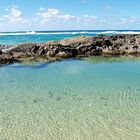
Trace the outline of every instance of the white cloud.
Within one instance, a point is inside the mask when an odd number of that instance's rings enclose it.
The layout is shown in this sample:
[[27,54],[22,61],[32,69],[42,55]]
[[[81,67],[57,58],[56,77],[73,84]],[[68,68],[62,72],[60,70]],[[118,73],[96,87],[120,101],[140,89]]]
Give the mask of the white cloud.
[[82,18],[83,21],[88,22],[93,22],[97,20],[97,17],[96,16],[88,15],[84,15]]
[[[22,12],[18,7],[19,6],[13,5],[11,6],[10,6],[7,8],[3,10],[3,14],[0,18],[0,23],[1,25],[0,30],[5,30],[3,31],[7,30],[5,31],[10,30],[27,30],[32,27],[32,23],[31,19],[27,19]],[[3,28],[4,27],[6,28]]]
[[54,22],[52,23],[57,22],[66,22],[66,21],[74,23],[85,22],[93,22],[97,20],[97,17],[92,15],[88,15],[76,16],[68,14],[65,14],[61,12],[57,9],[50,8],[48,9],[41,8],[38,10],[40,11],[35,14],[37,15],[40,22],[43,23],[47,23]]
[[21,11],[19,10],[17,6],[13,6],[5,10],[10,13],[8,13],[8,14],[4,16],[9,22],[23,22],[25,20],[23,16]]
[[74,16],[69,14],[65,14],[61,13],[58,9],[50,8],[47,9],[41,8],[38,10],[40,11],[35,14],[40,18],[40,19],[42,23],[50,22],[53,21],[53,22],[58,20],[69,21],[74,20],[77,18]]
[[125,17],[121,18],[122,23],[124,24],[128,24],[132,23],[136,24],[140,24],[140,18],[134,17]]
[[[89,15],[90,14],[80,15],[78,16],[66,13],[64,13],[59,10],[54,8],[50,8],[46,9],[44,8],[40,8],[35,15],[29,18],[27,18],[24,14],[19,8],[18,6],[11,6],[6,9],[5,10],[5,14],[3,10],[3,16],[0,16],[0,30],[4,30],[3,26],[7,30],[33,30],[37,30],[56,29],[108,29],[117,29],[131,27],[140,27],[140,18],[136,17],[126,17],[108,16],[103,16],[97,17],[93,14]],[[107,6],[106,5],[105,9],[110,9],[113,7]]]

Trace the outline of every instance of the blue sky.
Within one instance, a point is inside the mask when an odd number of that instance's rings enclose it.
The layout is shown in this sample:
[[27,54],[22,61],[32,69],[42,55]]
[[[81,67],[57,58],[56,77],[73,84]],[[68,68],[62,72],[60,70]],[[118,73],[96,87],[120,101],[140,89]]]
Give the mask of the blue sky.
[[140,29],[140,10],[139,6],[140,4],[140,0],[0,0],[0,32],[4,31],[8,31],[31,30],[64,30],[92,29],[113,29],[111,30],[120,29]]

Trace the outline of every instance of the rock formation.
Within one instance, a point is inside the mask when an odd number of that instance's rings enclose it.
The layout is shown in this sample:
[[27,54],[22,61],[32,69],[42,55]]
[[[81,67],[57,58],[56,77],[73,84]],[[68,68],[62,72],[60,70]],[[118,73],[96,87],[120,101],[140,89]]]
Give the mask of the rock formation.
[[109,56],[130,55],[139,55],[140,53],[140,35],[114,35],[110,36],[98,35],[100,36],[93,37],[89,36],[85,36],[75,37],[57,41],[50,41],[46,43],[42,44],[27,43],[23,44],[19,44],[15,46],[4,46],[0,45],[0,64],[7,64],[12,63],[15,61],[19,61],[28,58],[32,57],[36,58],[43,57],[47,59],[58,58],[67,58],[79,56],[83,56],[102,55]]

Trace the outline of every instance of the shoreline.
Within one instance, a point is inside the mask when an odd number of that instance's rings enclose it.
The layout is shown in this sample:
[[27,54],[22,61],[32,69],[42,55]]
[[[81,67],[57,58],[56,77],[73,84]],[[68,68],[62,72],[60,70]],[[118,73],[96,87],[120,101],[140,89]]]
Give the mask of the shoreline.
[[109,57],[116,56],[125,56],[129,55],[140,56],[140,34],[118,34],[116,35],[112,35],[108,36],[102,35],[94,36],[84,36],[74,37],[56,41],[50,41],[46,43],[27,43],[10,46],[0,45],[0,64],[10,64],[16,62],[21,62],[27,59],[36,60],[40,58],[43,58],[51,62],[52,61],[64,59],[68,58],[93,56],[111,56]]

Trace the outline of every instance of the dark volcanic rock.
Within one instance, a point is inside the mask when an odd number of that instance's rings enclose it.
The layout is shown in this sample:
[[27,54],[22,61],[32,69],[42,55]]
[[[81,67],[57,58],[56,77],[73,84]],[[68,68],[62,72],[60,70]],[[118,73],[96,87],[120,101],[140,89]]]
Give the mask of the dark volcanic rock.
[[10,64],[14,62],[14,58],[10,55],[6,54],[2,54],[1,56],[0,54],[0,64]]
[[[47,43],[41,44],[37,44],[29,43],[21,44],[11,47],[7,47],[7,48],[1,45],[0,48],[0,59],[0,63],[9,63],[13,62],[13,59],[18,60],[26,58],[35,57],[33,58],[46,57],[47,59],[58,58],[66,58],[79,56],[96,55],[112,55],[110,56],[117,55],[139,55],[140,53],[140,35],[116,35],[108,36],[100,35],[95,37],[83,36],[70,38],[58,41],[50,41]],[[2,53],[3,49],[5,49],[4,54]]]
[[[33,51],[33,49],[32,51],[33,47],[37,44],[28,43],[24,43],[26,44],[20,44],[15,46],[8,51],[8,52],[12,54],[17,54],[15,53],[21,54],[21,58],[23,56],[31,56]],[[35,48],[34,51],[36,51]]]
[[0,49],[0,55],[3,53]]

